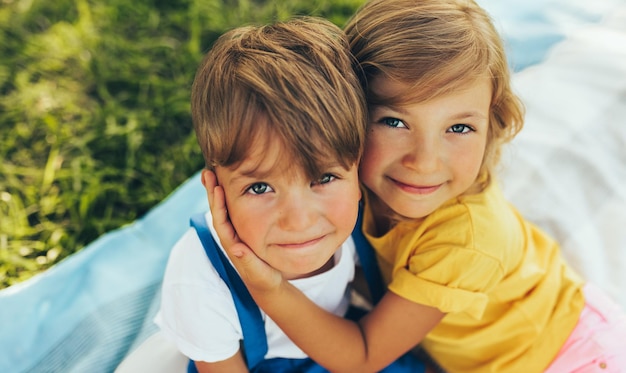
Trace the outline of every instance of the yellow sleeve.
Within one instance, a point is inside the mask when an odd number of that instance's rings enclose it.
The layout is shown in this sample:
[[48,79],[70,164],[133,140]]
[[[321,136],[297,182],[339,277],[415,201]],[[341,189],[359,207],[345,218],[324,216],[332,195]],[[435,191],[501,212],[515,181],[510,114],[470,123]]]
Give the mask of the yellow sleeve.
[[488,302],[488,297],[486,293],[502,280],[503,272],[501,263],[495,258],[489,256],[479,250],[449,247],[433,249],[416,253],[410,257],[407,267],[397,268],[392,275],[393,279],[389,286],[389,290],[402,297],[417,303],[434,307],[445,313],[457,313],[464,312],[477,319],[481,318]]

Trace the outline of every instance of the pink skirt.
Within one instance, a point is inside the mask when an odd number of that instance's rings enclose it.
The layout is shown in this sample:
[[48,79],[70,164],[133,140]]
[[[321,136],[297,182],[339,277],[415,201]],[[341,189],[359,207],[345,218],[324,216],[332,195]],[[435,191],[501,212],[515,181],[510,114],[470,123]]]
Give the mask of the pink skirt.
[[585,297],[585,305],[577,325],[555,359],[547,369],[545,373],[565,373],[610,372],[621,373],[626,372],[626,314],[615,302],[610,299],[599,289],[592,285],[588,284],[582,289]]

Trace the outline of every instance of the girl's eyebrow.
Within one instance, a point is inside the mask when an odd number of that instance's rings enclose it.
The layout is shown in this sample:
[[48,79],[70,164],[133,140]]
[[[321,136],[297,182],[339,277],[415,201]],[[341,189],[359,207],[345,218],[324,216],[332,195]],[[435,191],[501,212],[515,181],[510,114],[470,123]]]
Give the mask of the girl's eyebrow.
[[373,111],[380,110],[388,110],[397,112],[404,115],[408,114],[408,112],[400,107],[390,104],[381,104],[377,105],[372,105],[372,109]]
[[471,118],[483,119],[487,119],[487,118],[484,114],[477,110],[469,110],[471,111],[463,112],[459,113],[451,117],[450,119],[455,120],[457,120]]
[[[483,113],[478,110],[469,110],[464,112],[456,113],[448,119],[453,120],[458,120],[472,118],[482,119],[484,120],[488,118]],[[392,111],[405,116],[409,116],[409,112],[401,107],[388,104],[383,105],[376,105],[373,107],[373,111],[382,110],[387,110]]]

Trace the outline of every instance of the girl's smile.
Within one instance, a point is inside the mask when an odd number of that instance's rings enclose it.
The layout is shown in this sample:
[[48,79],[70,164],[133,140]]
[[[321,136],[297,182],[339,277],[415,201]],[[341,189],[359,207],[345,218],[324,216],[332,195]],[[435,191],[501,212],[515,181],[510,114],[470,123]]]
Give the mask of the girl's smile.
[[406,192],[411,194],[426,195],[436,192],[443,184],[434,185],[430,186],[422,185],[413,185],[409,184],[390,178],[388,179],[396,184],[402,191]]

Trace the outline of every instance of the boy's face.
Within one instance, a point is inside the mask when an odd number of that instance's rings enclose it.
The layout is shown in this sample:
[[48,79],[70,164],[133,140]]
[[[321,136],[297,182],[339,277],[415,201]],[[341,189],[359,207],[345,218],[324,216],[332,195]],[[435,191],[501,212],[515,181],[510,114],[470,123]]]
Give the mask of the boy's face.
[[[489,128],[489,118],[492,93],[491,80],[487,77],[483,77],[452,92],[425,102],[418,102],[400,106],[371,106],[371,123],[369,124],[364,155],[361,161],[360,176],[363,183],[386,205],[396,213],[406,218],[419,219],[428,215],[447,201],[464,193],[475,184],[484,156]],[[393,96],[408,89],[406,85],[381,77],[372,80],[372,89],[379,97]]]
[[347,171],[338,164],[330,165],[325,173],[317,180],[310,180],[298,166],[282,155],[280,141],[270,139],[267,143],[258,140],[253,143],[246,159],[236,167],[216,167],[215,171],[219,185],[223,186],[230,219],[239,236],[260,258],[279,271],[288,279],[302,278],[327,270],[334,253],[349,236],[356,222],[360,192],[356,164]]

